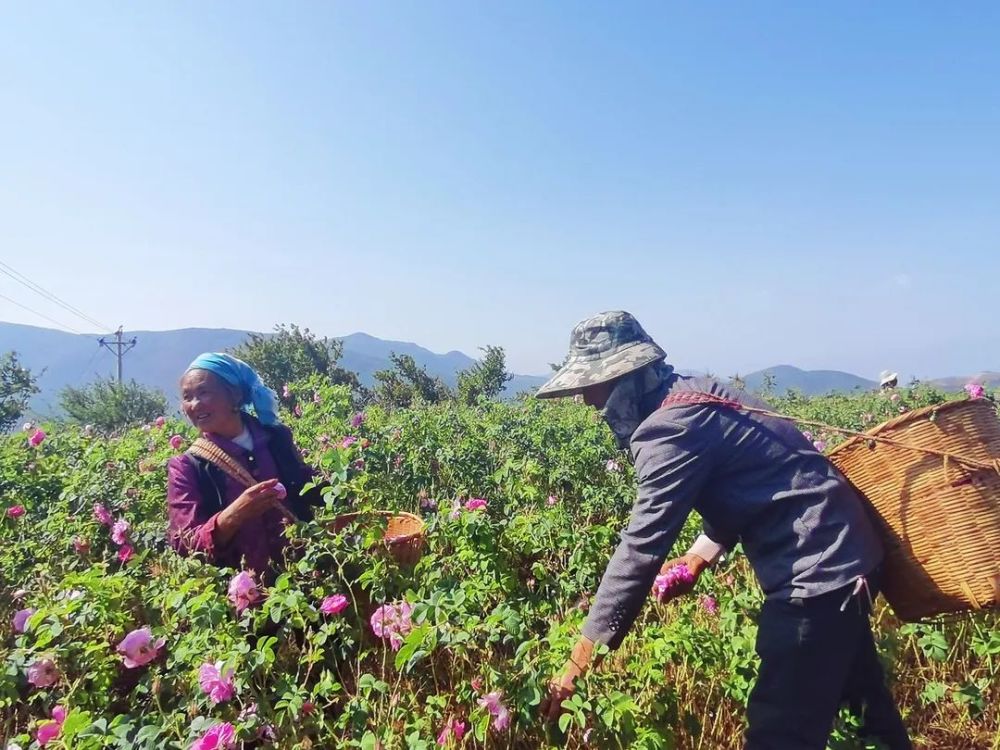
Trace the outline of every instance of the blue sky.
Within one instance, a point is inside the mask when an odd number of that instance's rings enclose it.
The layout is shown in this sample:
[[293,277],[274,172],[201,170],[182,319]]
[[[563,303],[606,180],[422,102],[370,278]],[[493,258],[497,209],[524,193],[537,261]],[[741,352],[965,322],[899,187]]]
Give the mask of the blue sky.
[[[1000,337],[995,324],[1000,256],[1000,6],[988,3],[421,3],[25,3],[5,6],[0,33],[0,259],[101,322],[139,330],[192,326],[270,329],[276,322],[297,322],[329,336],[358,331],[420,343],[436,351],[502,344],[515,371],[540,373],[563,356],[572,324],[601,309],[632,310],[678,365],[728,375],[782,363],[847,370],[871,377],[885,367],[924,377],[1000,369]],[[0,275],[1,293],[82,331],[91,328]],[[0,319],[49,326],[0,297]]]

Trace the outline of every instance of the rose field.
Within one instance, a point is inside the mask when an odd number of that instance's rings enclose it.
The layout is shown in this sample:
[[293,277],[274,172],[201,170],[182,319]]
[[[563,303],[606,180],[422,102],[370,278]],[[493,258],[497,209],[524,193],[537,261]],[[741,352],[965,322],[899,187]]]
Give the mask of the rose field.
[[[0,438],[0,748],[50,748],[515,748],[557,747],[718,749],[739,747],[746,701],[756,670],[754,617],[763,599],[739,550],[699,580],[695,593],[668,604],[649,602],[624,644],[587,677],[556,724],[545,726],[536,716],[546,683],[567,657],[636,493],[632,468],[595,411],[573,402],[544,403],[531,398],[468,407],[452,403],[387,411],[373,406],[359,413],[346,388],[315,381],[290,385],[299,407],[283,416],[309,461],[330,483],[315,523],[289,525],[286,561],[271,580],[175,554],[165,541],[165,462],[195,438],[193,427],[175,418],[109,437],[54,423]],[[881,601],[875,613],[880,650],[917,747],[1000,749],[1000,617],[988,611],[924,624],[901,624]],[[919,387],[899,389],[896,399],[877,393],[814,398],[769,397],[777,411],[856,430],[952,396]],[[426,532],[420,560],[406,565],[379,543],[383,524],[375,513],[335,534],[332,519],[354,510],[404,510],[424,517]],[[831,748],[859,748],[845,713],[831,740]],[[692,516],[675,553],[701,528]],[[839,438],[819,432],[812,439],[831,448]]]

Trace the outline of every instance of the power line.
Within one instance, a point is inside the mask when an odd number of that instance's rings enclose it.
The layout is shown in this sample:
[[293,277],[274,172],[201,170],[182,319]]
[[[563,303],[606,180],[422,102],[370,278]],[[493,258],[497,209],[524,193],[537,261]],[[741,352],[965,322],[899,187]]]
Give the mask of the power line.
[[81,332],[69,326],[59,322],[48,316],[20,303],[0,293],[0,297],[25,310],[41,317],[58,326],[63,329],[66,329],[74,333],[82,335]]
[[85,314],[77,308],[62,300],[54,294],[46,290],[7,264],[0,260],[0,272],[66,310],[89,323],[107,331],[111,331],[110,327]]

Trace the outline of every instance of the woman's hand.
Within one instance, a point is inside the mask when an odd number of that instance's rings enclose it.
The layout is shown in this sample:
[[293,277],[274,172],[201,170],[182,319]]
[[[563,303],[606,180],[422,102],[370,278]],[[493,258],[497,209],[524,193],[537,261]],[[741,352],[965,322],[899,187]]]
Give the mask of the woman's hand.
[[585,674],[590,665],[594,642],[582,636],[575,646],[571,655],[562,669],[549,683],[547,696],[543,699],[539,709],[541,718],[546,721],[556,720],[562,712],[562,703],[570,697],[575,692],[575,681]]
[[258,517],[274,507],[280,502],[281,494],[276,487],[279,479],[269,479],[247,488],[236,500],[221,511],[218,516],[216,528],[216,541],[224,544],[231,540],[238,530],[245,522]]

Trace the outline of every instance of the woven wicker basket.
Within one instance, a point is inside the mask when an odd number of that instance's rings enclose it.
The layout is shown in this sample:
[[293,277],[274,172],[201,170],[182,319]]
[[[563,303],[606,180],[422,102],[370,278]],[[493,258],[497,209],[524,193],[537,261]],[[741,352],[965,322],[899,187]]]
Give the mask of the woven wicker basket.
[[1000,605],[1000,424],[992,404],[985,400],[964,400],[916,410],[874,428],[867,434],[897,441],[900,445],[856,436],[833,450],[829,457],[848,478],[870,500],[880,518],[886,550],[882,591],[899,619],[913,621],[940,614]]
[[390,552],[399,563],[410,565],[415,564],[421,556],[425,537],[425,522],[419,517],[408,512],[373,511],[346,514],[337,516],[329,529],[334,532],[339,532],[354,522],[375,516],[386,517],[387,524],[382,540]]

